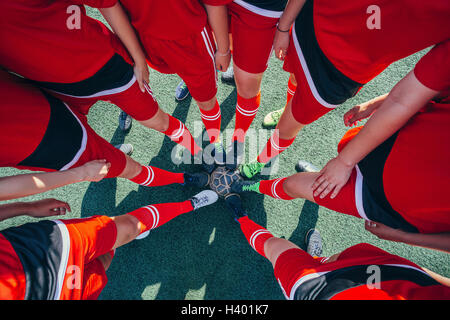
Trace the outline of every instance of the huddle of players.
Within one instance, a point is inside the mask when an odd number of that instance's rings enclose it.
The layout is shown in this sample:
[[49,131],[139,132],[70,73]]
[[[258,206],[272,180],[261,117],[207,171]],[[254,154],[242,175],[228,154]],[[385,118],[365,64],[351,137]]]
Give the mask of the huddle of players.
[[[339,143],[339,154],[319,172],[302,172],[290,177],[259,181],[246,181],[232,186],[235,192],[255,191],[281,199],[304,198],[333,210],[365,219],[367,229],[380,237],[449,252],[450,204],[446,194],[450,188],[449,151],[448,108],[450,31],[448,17],[450,5],[447,1],[385,1],[374,7],[369,1],[227,0],[146,1],[141,0],[81,0],[61,1],[19,0],[0,3],[1,73],[1,120],[7,134],[0,143],[1,166],[48,172],[1,178],[2,200],[21,197],[80,181],[97,181],[103,178],[121,177],[148,187],[176,183],[184,185],[206,186],[208,174],[175,173],[151,166],[143,166],[96,134],[86,121],[90,107],[99,100],[112,102],[146,127],[163,133],[198,158],[202,153],[185,124],[163,111],[154,98],[148,82],[148,65],[163,73],[176,73],[183,79],[197,104],[217,162],[224,161],[217,155],[226,154],[226,166],[239,169],[244,176],[251,179],[270,161],[293,143],[300,130],[355,95],[367,83],[393,62],[425,48],[434,46],[388,94],[374,99],[347,112],[343,121],[349,126],[371,115],[365,126],[350,130]],[[7,299],[96,299],[106,284],[106,271],[113,258],[115,249],[182,214],[215,202],[218,196],[211,191],[204,191],[184,202],[148,205],[118,217],[96,216],[85,219],[43,221],[1,231],[0,296]],[[275,276],[288,299],[435,299],[450,298],[449,288],[441,283],[447,281],[405,259],[366,244],[360,244],[330,258],[320,258],[310,255],[289,241],[275,237],[248,217],[237,196],[227,199],[249,244],[273,264]],[[247,132],[261,104],[260,85],[273,49],[290,74],[287,101],[274,133],[253,163],[238,163]],[[216,70],[226,71],[232,56],[237,93],[235,132],[226,153],[220,139],[221,112],[216,96],[217,89]],[[26,214],[37,217],[62,214],[71,208],[56,199],[27,203],[2,205],[0,219]],[[113,31],[87,15],[83,5],[99,8]],[[380,267],[380,278],[375,287],[367,286],[367,266]],[[42,268],[53,271],[46,274],[37,272]],[[318,241],[316,233],[309,238]]]

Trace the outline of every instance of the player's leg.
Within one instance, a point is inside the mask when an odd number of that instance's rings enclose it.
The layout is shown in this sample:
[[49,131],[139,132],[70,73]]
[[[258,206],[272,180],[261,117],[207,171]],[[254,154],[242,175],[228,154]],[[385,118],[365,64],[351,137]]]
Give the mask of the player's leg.
[[297,198],[301,198],[314,201],[314,199],[311,186],[319,175],[319,173],[303,172],[287,177],[268,180],[254,181],[238,181],[233,183],[231,190],[236,193],[249,192],[254,192],[270,196],[276,199],[289,200]]
[[260,172],[262,168],[274,158],[292,145],[300,131],[304,126],[303,124],[298,122],[294,117],[292,113],[292,100],[287,104],[274,132],[267,142],[261,153],[260,153],[255,161],[245,164],[240,167],[241,174],[248,178],[251,178]]
[[[275,127],[278,123],[284,111],[285,107],[276,110],[271,112],[266,115],[263,121],[263,126],[266,127]],[[297,88],[297,84],[294,73],[290,73],[290,76],[288,82],[286,97],[286,102],[285,106],[286,106],[293,97]]]
[[210,190],[205,190],[192,197],[191,199],[181,202],[155,204],[143,207],[123,215],[112,218],[116,224],[117,232],[117,237],[113,249],[115,249],[135,239],[140,235],[146,234],[150,231],[158,227],[159,227],[182,214],[197,210],[205,206],[207,206],[217,201],[218,197],[216,193]]
[[187,186],[205,187],[209,182],[209,175],[205,173],[178,173],[169,171],[152,166],[146,166],[142,165],[130,157],[126,155],[126,165],[123,171],[119,176],[120,177],[128,179],[133,182],[143,186],[152,187],[174,184],[179,184]]
[[198,154],[201,150],[193,138],[190,132],[181,121],[161,110],[151,90],[147,85],[145,93],[141,91],[137,82],[135,82],[131,87],[119,94],[115,94],[103,97],[103,99],[108,100],[117,105],[134,119],[138,121],[145,127],[158,131],[168,136],[173,141],[189,150],[192,155]]

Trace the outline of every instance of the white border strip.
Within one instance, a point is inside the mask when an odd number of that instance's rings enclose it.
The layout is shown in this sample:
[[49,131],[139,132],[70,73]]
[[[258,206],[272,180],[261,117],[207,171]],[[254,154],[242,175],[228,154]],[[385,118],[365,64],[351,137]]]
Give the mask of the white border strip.
[[371,221],[367,216],[364,209],[363,202],[363,197],[362,192],[363,192],[362,188],[363,184],[363,176],[357,164],[355,167],[357,173],[355,187],[355,202],[358,213],[360,217],[368,221]]
[[283,12],[284,11],[274,11],[260,8],[245,2],[242,0],[234,0],[234,4],[235,3],[250,11],[259,15],[271,18],[280,18]]
[[83,135],[80,148],[72,160],[59,170],[61,171],[66,170],[72,167],[79,159],[84,152],[86,148],[87,144],[87,133],[85,128],[81,122],[78,118],[68,106],[66,103],[64,103],[65,107],[69,110],[78,122],[80,125],[82,129]]
[[339,105],[334,105],[326,102],[320,95],[318,92],[311,75],[310,73],[305,59],[300,46],[295,30],[295,22],[294,22],[292,35],[294,40],[294,45],[300,62],[302,67],[310,89],[313,95],[318,102],[325,107],[332,109],[336,108]]
[[57,275],[57,286],[53,300],[59,300],[61,296],[62,290],[64,284],[64,280],[66,272],[68,261],[70,250],[70,235],[68,230],[66,226],[62,221],[58,220],[54,220],[58,227],[61,233],[62,241],[62,246],[61,259]]
[[98,92],[94,94],[87,96],[76,96],[63,93],[53,90],[49,90],[51,91],[64,96],[78,98],[92,98],[110,95],[120,93],[125,91],[132,87],[137,80],[134,74],[132,78],[132,79],[126,84],[120,87],[106,90]]

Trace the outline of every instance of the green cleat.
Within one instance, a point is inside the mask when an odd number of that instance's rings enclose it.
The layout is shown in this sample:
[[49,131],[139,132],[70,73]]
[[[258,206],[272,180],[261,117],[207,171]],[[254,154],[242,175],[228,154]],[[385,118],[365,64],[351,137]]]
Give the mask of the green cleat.
[[261,163],[257,161],[250,163],[241,165],[239,169],[241,174],[242,175],[247,178],[249,179],[253,178],[256,174],[260,173],[262,169],[265,165],[264,163]]
[[282,108],[271,112],[266,115],[263,121],[263,127],[275,127],[278,123],[284,111],[284,108]]
[[234,182],[231,186],[231,192],[237,193],[248,192],[253,192],[260,193],[259,191],[259,187],[260,183],[259,182],[251,181],[239,181],[239,180]]

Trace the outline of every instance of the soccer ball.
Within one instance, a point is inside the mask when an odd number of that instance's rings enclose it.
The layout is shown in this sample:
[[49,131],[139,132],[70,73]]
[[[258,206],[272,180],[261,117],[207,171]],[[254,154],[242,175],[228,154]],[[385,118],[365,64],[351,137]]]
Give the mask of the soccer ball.
[[210,188],[218,194],[219,196],[224,197],[230,193],[232,183],[239,180],[243,180],[239,173],[238,169],[234,170],[230,170],[223,166],[220,166],[211,173]]

